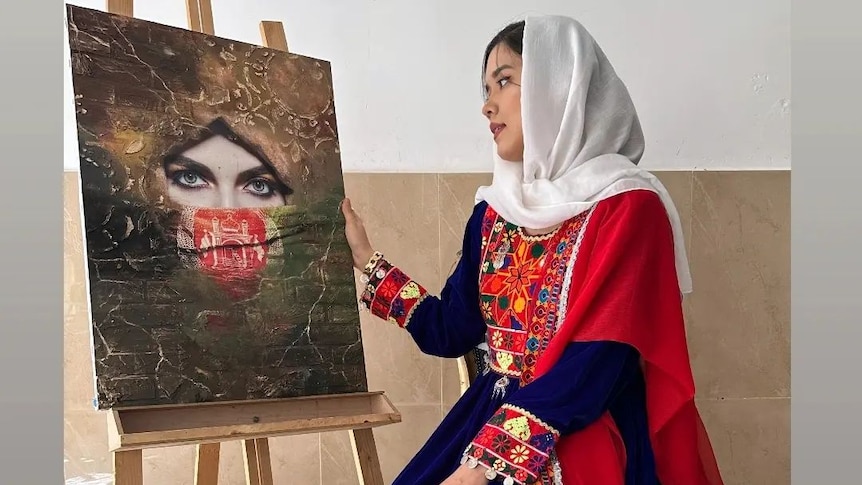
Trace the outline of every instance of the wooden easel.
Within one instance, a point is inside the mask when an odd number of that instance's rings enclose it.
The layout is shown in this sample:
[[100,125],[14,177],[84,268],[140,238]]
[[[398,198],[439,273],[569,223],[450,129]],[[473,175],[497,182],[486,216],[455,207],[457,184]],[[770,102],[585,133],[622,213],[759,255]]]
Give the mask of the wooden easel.
[[384,485],[371,428],[400,422],[400,414],[382,392],[371,392],[286,399],[221,402],[118,408],[109,411],[109,446],[113,453],[115,485],[143,485],[142,449],[197,444],[195,485],[216,485],[218,480],[220,442],[243,440],[247,485],[273,485],[269,453],[268,438],[273,437],[346,430],[350,432],[354,457],[361,485]]
[[[400,413],[381,391],[288,399],[224,402],[120,408],[108,412],[109,430],[109,445],[113,455],[114,485],[143,485],[142,449],[196,444],[195,485],[214,485],[218,484],[220,442],[242,440],[247,485],[273,485],[268,438],[272,437],[347,430],[350,434],[360,485],[384,485],[372,428],[401,422]],[[189,29],[214,36],[211,0],[186,0]],[[286,36],[281,22],[262,21],[260,25],[263,46],[288,52]],[[106,0],[108,13],[134,17],[133,0]]]

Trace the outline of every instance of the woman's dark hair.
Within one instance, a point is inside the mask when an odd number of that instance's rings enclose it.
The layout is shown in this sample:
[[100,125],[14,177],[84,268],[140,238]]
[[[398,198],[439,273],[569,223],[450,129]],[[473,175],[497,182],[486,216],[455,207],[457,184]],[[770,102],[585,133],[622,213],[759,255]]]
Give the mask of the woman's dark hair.
[[480,76],[482,89],[481,89],[483,98],[487,98],[487,94],[484,79],[490,55],[492,51],[497,45],[502,44],[506,46],[519,56],[522,55],[525,21],[520,21],[510,24],[497,33],[487,46],[484,53],[482,64],[482,71]]
[[485,50],[483,58],[482,67],[483,77],[487,66],[491,52],[498,44],[504,44],[516,54],[522,55],[523,49],[523,42],[525,21],[520,21],[508,25],[495,35],[495,37],[490,41]]

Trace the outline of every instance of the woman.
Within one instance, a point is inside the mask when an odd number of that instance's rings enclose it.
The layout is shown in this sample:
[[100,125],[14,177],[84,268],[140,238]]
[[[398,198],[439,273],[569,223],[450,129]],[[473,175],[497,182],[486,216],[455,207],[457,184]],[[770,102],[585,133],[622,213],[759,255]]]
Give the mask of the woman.
[[[289,221],[298,218],[297,206],[287,203],[293,191],[285,182],[290,175],[283,162],[275,164],[257,142],[263,133],[246,129],[244,137],[225,118],[217,117],[205,126],[193,130],[191,135],[168,150],[162,160],[159,176],[169,201],[181,210],[176,239],[181,261],[187,267],[201,270],[217,284],[231,302],[240,302],[259,297],[261,280],[272,256],[279,256],[284,252],[280,236],[288,232]],[[231,327],[219,312],[206,310],[207,328]],[[294,234],[301,232],[301,228],[289,231]]]
[[645,143],[629,93],[589,33],[573,19],[553,17],[531,17],[500,32],[487,47],[484,63],[486,99],[483,109],[496,143],[493,184],[479,189],[475,209],[467,224],[461,259],[438,299],[373,250],[360,220],[346,200],[343,206],[349,243],[367,286],[360,301],[376,315],[405,328],[424,352],[445,357],[459,357],[486,339],[490,350],[486,371],[479,376],[395,482],[399,484],[516,484],[615,485],[619,484],[714,485],[722,483],[713,453],[694,403],[694,388],[685,339],[681,294],[691,290],[679,219],[670,197],[655,177],[637,167]]

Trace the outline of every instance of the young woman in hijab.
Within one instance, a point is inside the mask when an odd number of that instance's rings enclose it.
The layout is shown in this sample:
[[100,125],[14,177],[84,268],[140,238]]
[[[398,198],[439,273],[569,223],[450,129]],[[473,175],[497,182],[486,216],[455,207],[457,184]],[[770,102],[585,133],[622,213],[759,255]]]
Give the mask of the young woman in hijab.
[[466,226],[461,259],[438,298],[372,249],[361,221],[346,199],[343,206],[349,243],[366,287],[360,302],[377,316],[405,329],[426,354],[457,358],[485,341],[490,349],[486,372],[478,377],[394,483],[406,485],[531,484],[598,485],[718,485],[722,483],[708,437],[694,403],[694,384],[687,350],[681,296],[692,289],[678,214],[666,190],[654,176],[637,167],[645,142],[631,98],[596,42],[582,26],[568,17],[529,17],[502,30],[489,44],[484,61],[486,101],[482,109],[497,144],[492,185],[478,189],[475,208]]

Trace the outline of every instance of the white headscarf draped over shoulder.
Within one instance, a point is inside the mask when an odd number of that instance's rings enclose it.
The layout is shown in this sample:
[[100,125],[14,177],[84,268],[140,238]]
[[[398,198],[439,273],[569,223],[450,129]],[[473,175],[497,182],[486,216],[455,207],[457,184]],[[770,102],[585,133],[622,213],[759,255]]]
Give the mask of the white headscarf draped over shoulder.
[[666,207],[674,235],[677,273],[682,293],[691,293],[692,287],[682,229],[677,211],[666,189],[654,175],[637,166],[644,151],[644,138],[635,108],[627,89],[594,39],[582,25],[570,18],[558,16],[535,16],[526,18],[522,53],[521,104],[525,149],[523,163],[515,163],[501,159],[495,152],[492,185],[478,189],[475,202],[487,201],[505,220],[522,227],[537,229],[555,226],[589,209],[600,201],[627,191],[645,189],[657,193]]

